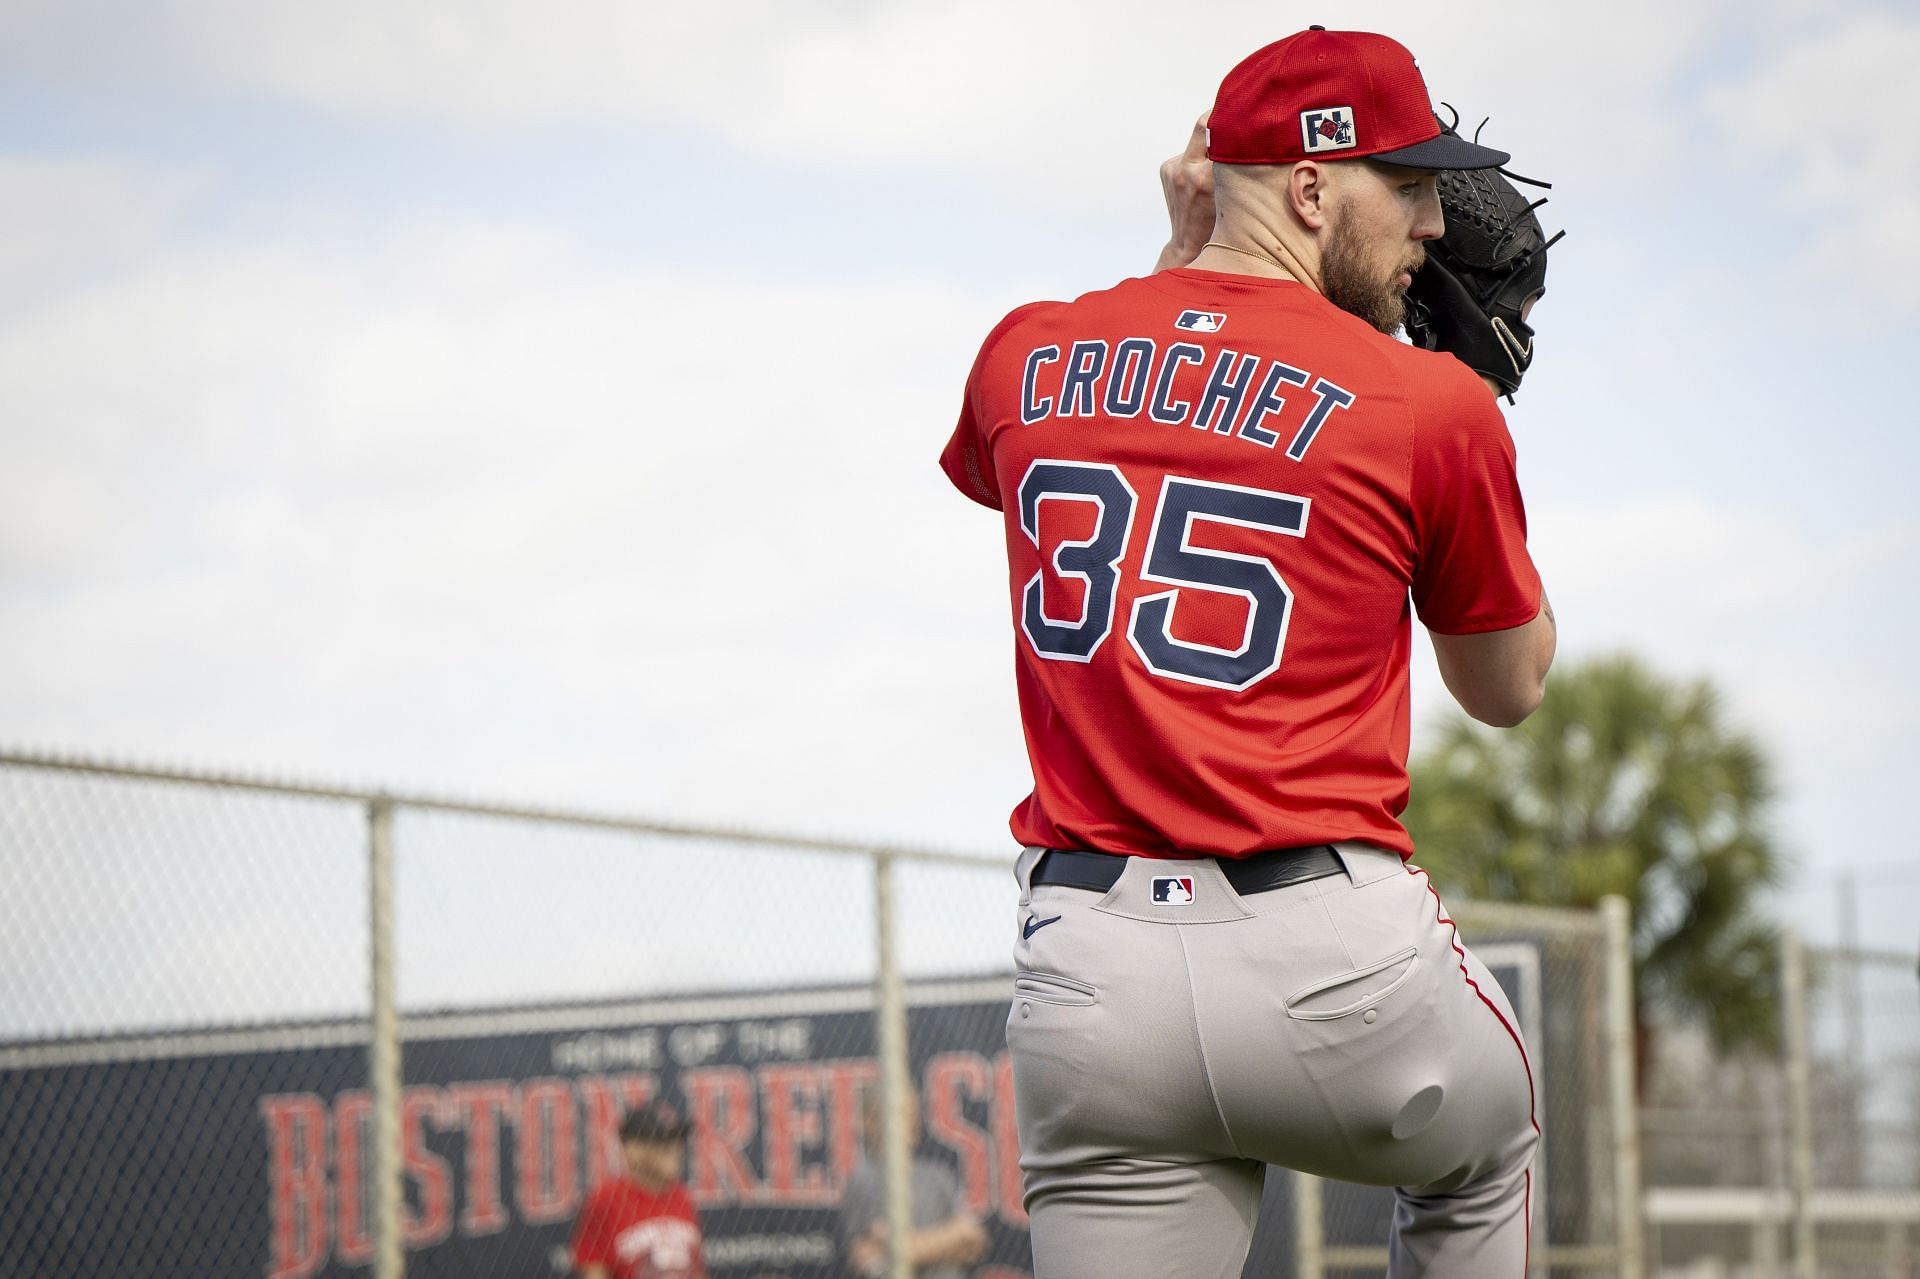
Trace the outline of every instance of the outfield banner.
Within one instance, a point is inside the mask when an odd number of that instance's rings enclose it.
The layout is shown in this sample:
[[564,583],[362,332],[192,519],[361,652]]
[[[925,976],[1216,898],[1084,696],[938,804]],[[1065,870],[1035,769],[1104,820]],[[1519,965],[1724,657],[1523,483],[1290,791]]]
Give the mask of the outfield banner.
[[[865,987],[419,1016],[405,1019],[402,1141],[408,1274],[419,1279],[566,1275],[569,1229],[592,1187],[619,1170],[618,1120],[627,1107],[664,1097],[693,1119],[686,1170],[715,1279],[835,1279],[843,1273],[837,1210],[843,1185],[862,1152],[861,1091],[876,1081],[871,991]],[[11,1274],[137,1274],[165,1279],[244,1273],[270,1279],[322,1279],[364,1272],[372,1256],[370,1178],[373,1145],[363,1023],[273,1027],[0,1048],[6,1193],[0,1196],[0,1272]],[[914,985],[907,1019],[924,1126],[923,1155],[953,1167],[968,1206],[988,1226],[991,1242],[979,1279],[1025,1279],[1029,1264],[1004,1030],[1010,978]]]
[[[403,1221],[410,1279],[549,1279],[569,1273],[568,1236],[590,1190],[619,1169],[618,1121],[626,1108],[660,1097],[693,1120],[686,1170],[714,1279],[844,1279],[840,1195],[864,1145],[861,1093],[877,1081],[871,988],[864,986],[416,1015],[403,1019]],[[364,1021],[0,1045],[0,1275],[316,1279],[365,1275],[372,1257],[370,1178],[373,1147]],[[988,1227],[989,1247],[971,1279],[1029,1279],[1031,1268],[1005,1032],[1011,976],[911,984],[907,1025],[923,1123],[920,1156],[952,1168],[966,1205]],[[1328,1184],[1323,1231],[1329,1246],[1383,1245],[1394,1208],[1389,1190]],[[1247,1274],[1282,1279],[1293,1275],[1293,1204],[1286,1175],[1270,1174]],[[1538,950],[1510,942],[1476,948],[1516,1004],[1525,1035],[1541,1043]],[[1533,1208],[1544,1221],[1546,1157],[1536,1163]],[[1536,1056],[1535,1087],[1550,1087]]]

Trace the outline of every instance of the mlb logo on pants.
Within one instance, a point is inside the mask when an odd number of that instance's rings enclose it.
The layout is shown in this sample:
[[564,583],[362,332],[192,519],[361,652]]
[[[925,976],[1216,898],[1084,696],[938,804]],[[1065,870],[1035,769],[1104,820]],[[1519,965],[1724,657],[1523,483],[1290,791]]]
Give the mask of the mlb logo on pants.
[[1187,876],[1156,876],[1151,880],[1152,902],[1158,905],[1180,905],[1191,904],[1194,899],[1194,879]]

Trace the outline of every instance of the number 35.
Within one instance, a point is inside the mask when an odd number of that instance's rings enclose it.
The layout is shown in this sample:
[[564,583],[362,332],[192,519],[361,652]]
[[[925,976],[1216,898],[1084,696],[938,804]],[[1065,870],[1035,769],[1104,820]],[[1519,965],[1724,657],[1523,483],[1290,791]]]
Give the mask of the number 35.
[[[1128,640],[1147,668],[1161,677],[1237,691],[1247,689],[1279,667],[1294,594],[1268,558],[1189,545],[1195,524],[1205,521],[1303,538],[1311,500],[1293,495],[1167,475],[1164,479],[1138,579],[1171,588],[1136,598],[1127,629]],[[1032,463],[1018,490],[1021,528],[1039,551],[1042,510],[1048,501],[1091,503],[1099,511],[1090,538],[1060,543],[1051,560],[1059,576],[1079,578],[1086,586],[1079,618],[1061,618],[1048,612],[1042,572],[1035,572],[1022,589],[1021,627],[1036,654],[1043,659],[1087,663],[1112,633],[1122,559],[1130,538],[1138,498],[1119,470],[1112,465],[1042,459]],[[1248,602],[1247,618],[1240,647],[1231,650],[1174,638],[1171,623],[1182,588],[1240,596]]]

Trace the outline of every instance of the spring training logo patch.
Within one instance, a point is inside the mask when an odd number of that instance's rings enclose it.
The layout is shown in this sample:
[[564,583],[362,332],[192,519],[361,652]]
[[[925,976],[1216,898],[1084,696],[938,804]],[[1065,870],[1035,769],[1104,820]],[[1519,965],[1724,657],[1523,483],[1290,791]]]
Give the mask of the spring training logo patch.
[[1352,107],[1347,106],[1321,108],[1305,111],[1300,114],[1304,151],[1309,154],[1353,148],[1357,145]]
[[1215,313],[1193,310],[1186,310],[1179,315],[1175,322],[1176,329],[1199,332],[1217,332],[1223,327],[1227,317],[1224,313]]
[[1194,902],[1194,878],[1187,876],[1155,876],[1151,882],[1151,901],[1157,905],[1186,905]]

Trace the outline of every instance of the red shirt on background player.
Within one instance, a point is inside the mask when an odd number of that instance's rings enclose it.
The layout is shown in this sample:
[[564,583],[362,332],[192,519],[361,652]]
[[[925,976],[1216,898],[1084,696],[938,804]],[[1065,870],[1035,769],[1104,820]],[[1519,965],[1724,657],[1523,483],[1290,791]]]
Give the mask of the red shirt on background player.
[[707,1279],[701,1235],[691,1198],[681,1179],[688,1125],[668,1104],[656,1102],[627,1114],[620,1127],[621,1149],[628,1176],[603,1182],[594,1192],[576,1222],[573,1241],[573,1263],[582,1279]]

